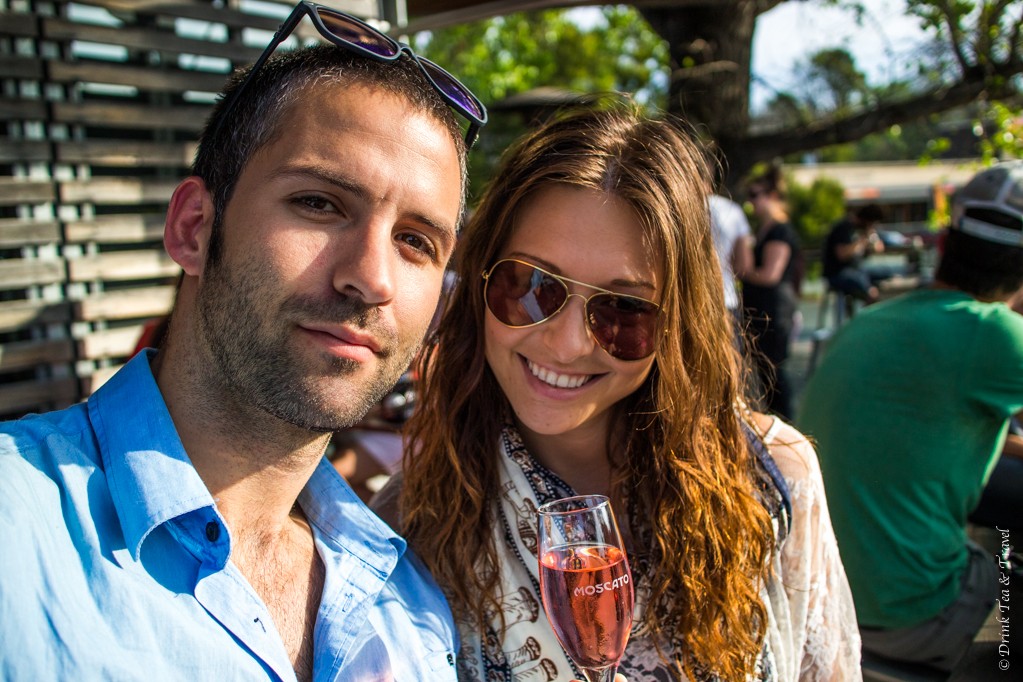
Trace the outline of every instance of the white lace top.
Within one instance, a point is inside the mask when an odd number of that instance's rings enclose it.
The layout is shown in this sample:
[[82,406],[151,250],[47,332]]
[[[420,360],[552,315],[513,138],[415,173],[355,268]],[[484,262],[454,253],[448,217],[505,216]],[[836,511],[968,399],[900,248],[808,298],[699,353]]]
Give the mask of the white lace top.
[[[762,596],[768,612],[767,642],[755,677],[759,680],[785,682],[861,682],[859,634],[851,592],[840,558],[828,511],[820,469],[814,449],[800,432],[776,418],[763,438],[791,494],[791,527],[774,559],[772,576]],[[631,640],[620,672],[626,674],[631,682],[668,682],[675,679],[652,647]],[[695,682],[717,679],[709,674]]]
[[822,478],[816,452],[802,434],[776,418],[763,439],[790,489],[792,507],[791,529],[774,561],[774,578],[768,585],[765,602],[769,611],[768,635],[774,654],[778,680],[823,681],[862,681],[860,666],[860,639],[851,591],[841,561],[827,506]]

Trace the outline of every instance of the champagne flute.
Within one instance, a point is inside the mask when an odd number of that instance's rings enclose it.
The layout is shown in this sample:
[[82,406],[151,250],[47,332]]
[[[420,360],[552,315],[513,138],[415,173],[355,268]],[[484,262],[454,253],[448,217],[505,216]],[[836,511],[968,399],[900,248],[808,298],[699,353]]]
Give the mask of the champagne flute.
[[600,495],[585,495],[556,500],[539,507],[539,561],[542,601],[549,621],[562,646],[590,682],[612,682],[627,642],[632,624],[634,596],[631,574],[621,537],[608,498]]

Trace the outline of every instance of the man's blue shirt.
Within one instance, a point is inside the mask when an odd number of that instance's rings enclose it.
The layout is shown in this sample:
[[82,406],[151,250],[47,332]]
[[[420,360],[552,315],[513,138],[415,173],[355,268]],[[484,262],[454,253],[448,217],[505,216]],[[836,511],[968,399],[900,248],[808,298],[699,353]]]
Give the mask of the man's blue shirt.
[[[12,680],[68,679],[159,680],[294,680],[296,675],[265,604],[230,559],[231,537],[215,503],[186,454],[149,367],[150,352],[138,355],[85,403],[60,411],[0,424],[0,678]],[[368,510],[326,460],[322,460],[298,499],[310,525],[326,573],[314,631],[314,675],[316,680],[396,681],[454,680],[455,630],[446,600],[402,539]]]

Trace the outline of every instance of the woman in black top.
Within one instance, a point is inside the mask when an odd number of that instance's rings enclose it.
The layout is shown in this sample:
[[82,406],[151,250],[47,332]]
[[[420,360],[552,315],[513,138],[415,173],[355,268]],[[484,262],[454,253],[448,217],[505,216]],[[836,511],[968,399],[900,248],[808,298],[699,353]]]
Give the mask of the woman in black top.
[[784,364],[788,356],[798,302],[801,258],[799,238],[789,221],[785,200],[784,185],[779,169],[771,168],[762,175],[755,177],[748,186],[748,196],[759,224],[754,251],[754,267],[744,275],[742,294],[755,365],[765,397],[767,410],[789,420],[793,418],[793,399],[791,386]]

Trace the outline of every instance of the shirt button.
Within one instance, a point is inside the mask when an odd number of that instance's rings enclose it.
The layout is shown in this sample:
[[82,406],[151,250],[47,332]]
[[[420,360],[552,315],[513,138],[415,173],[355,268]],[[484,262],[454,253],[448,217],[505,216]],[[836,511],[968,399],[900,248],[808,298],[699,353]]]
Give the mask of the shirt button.
[[218,522],[212,521],[205,526],[205,533],[209,542],[216,542],[220,535],[220,528]]

